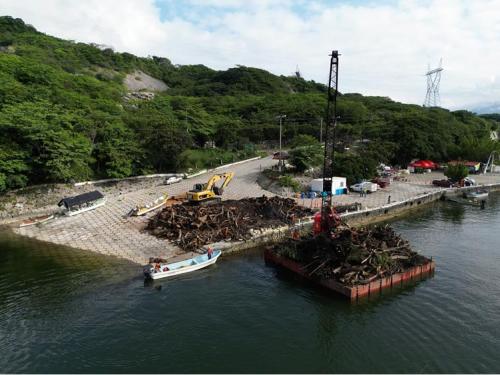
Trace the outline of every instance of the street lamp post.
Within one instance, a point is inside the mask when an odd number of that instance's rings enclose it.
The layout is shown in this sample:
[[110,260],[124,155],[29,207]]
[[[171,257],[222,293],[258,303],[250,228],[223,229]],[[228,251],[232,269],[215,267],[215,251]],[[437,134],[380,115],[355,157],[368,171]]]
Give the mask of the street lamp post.
[[282,121],[285,117],[286,119],[286,115],[278,115],[280,127],[279,128],[279,153],[278,168],[281,173],[283,163],[282,158]]

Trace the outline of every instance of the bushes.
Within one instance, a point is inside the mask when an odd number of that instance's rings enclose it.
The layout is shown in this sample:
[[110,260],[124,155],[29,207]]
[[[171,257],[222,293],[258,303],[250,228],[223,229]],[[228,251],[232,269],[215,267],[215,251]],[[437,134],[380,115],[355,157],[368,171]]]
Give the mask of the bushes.
[[289,154],[290,156],[289,160],[291,164],[295,166],[297,172],[301,173],[311,168],[321,165],[323,158],[323,154],[322,149],[317,145],[312,146],[302,146],[291,150]]
[[278,178],[278,181],[281,187],[288,187],[292,189],[295,192],[299,192],[301,191],[301,187],[300,183],[293,179],[293,177],[289,175],[283,175]]
[[445,172],[445,176],[452,180],[453,182],[457,182],[463,180],[464,178],[468,176],[469,172],[468,168],[465,165],[461,164],[458,164],[454,165],[449,165]]
[[342,153],[336,153],[333,167],[335,176],[339,176],[346,177],[348,186],[349,186],[363,180],[372,179],[376,174],[376,167],[377,163],[375,160],[364,158],[358,155]]

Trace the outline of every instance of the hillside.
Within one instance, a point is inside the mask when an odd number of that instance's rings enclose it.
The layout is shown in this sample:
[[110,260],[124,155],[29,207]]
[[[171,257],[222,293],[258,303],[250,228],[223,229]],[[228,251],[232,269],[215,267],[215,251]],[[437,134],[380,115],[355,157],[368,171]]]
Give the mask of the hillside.
[[[251,155],[255,152],[255,144],[277,141],[279,132],[276,116],[285,112],[284,143],[301,133],[319,137],[319,120],[325,113],[325,85],[295,77],[277,76],[257,68],[239,66],[223,71],[217,71],[202,65],[179,66],[162,57],[141,58],[128,53],[116,53],[112,49],[55,38],[39,32],[19,19],[0,16],[0,191],[37,183],[75,181],[93,178],[118,177],[207,166]],[[363,96],[359,94],[343,94],[339,100],[338,151],[354,145],[342,156],[346,159],[345,168],[365,160],[372,162],[385,161],[403,164],[415,157],[443,160],[460,157],[483,160],[497,144],[489,140],[490,129],[498,129],[498,122],[463,111],[452,112],[436,108],[430,109],[394,102],[388,98]],[[141,72],[154,78],[162,89],[150,96],[130,95],[124,82],[127,74]],[[214,142],[218,149],[204,149],[208,140]],[[146,76],[138,73],[137,82]],[[138,84],[135,90],[147,88]]]

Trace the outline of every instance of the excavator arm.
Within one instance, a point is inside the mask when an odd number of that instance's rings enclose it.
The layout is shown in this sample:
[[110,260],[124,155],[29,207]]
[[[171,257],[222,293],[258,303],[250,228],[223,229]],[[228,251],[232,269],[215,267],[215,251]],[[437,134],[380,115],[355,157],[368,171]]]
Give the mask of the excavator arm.
[[224,180],[221,186],[220,187],[214,186],[213,189],[214,193],[219,196],[223,194],[224,189],[230,182],[233,178],[234,177],[234,173],[232,172],[229,172],[219,175],[219,178],[224,178]]
[[215,183],[221,179],[222,177],[222,175],[215,175],[211,177],[206,186],[206,190],[213,190]]
[[[227,173],[213,175],[206,184],[196,184],[193,190],[189,191],[187,194],[188,201],[196,203],[206,202],[211,201],[220,201],[224,189],[234,177],[234,172],[225,172]],[[219,187],[215,185],[220,179],[224,179],[223,184]]]
[[223,189],[228,185],[233,178],[234,176],[234,172],[228,172],[221,175],[221,177],[225,179],[223,183],[220,188]]

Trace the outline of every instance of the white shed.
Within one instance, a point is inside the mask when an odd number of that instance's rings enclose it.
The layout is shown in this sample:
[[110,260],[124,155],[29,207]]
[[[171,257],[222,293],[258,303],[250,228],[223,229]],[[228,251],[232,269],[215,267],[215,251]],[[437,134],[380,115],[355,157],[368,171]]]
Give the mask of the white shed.
[[[333,177],[332,180],[332,192],[331,190],[332,195],[338,195],[345,194],[346,192],[347,187],[346,178],[344,177]],[[323,190],[323,179],[313,179],[310,184],[310,187],[311,191],[318,192],[322,192]]]

